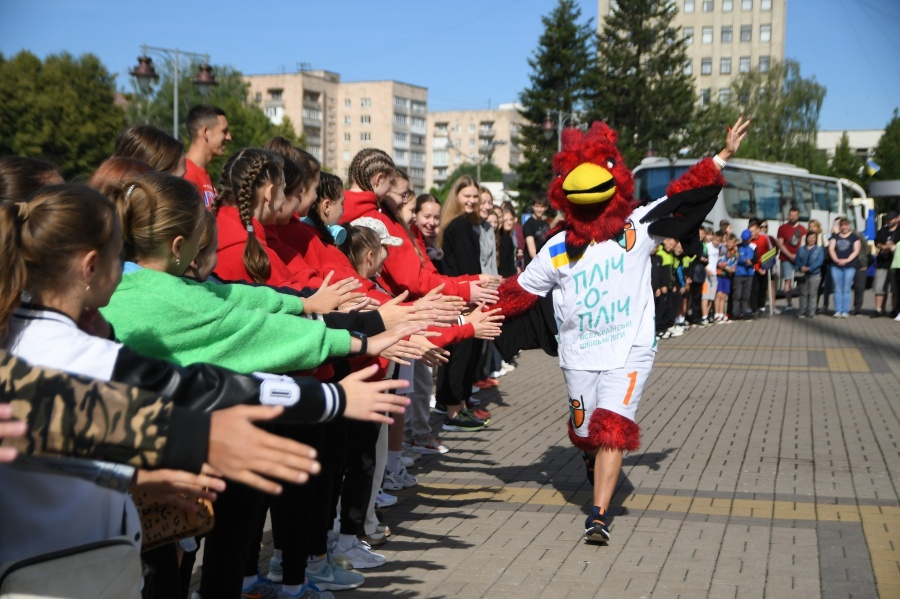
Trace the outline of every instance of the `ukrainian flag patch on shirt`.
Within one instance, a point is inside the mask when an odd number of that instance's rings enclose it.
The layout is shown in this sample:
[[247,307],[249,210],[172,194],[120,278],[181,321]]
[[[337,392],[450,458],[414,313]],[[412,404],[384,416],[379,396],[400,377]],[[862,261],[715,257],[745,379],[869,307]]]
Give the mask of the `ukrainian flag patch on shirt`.
[[550,247],[549,252],[551,258],[551,262],[554,268],[558,269],[564,266],[570,262],[566,249],[565,241],[563,241]]

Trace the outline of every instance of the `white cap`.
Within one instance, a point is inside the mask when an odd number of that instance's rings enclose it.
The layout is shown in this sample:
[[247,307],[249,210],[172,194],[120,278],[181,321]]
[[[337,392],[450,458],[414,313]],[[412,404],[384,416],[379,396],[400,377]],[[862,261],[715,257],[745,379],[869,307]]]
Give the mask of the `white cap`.
[[356,226],[370,228],[379,236],[382,245],[396,247],[401,246],[403,242],[401,238],[395,236],[391,236],[386,227],[380,220],[372,217],[360,217],[351,222],[351,225]]

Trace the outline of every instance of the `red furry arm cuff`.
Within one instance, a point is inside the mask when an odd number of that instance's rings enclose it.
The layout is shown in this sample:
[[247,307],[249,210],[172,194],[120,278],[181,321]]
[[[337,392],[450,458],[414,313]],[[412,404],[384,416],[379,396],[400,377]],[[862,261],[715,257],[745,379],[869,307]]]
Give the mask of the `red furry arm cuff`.
[[724,176],[718,167],[709,156],[693,166],[680,177],[668,185],[666,194],[670,197],[677,193],[692,189],[714,185],[724,187],[726,183]]
[[536,295],[532,294],[523,289],[519,284],[517,276],[506,279],[501,285],[499,289],[500,298],[498,303],[490,308],[501,308],[501,314],[505,315],[507,319],[514,318],[527,311],[535,305],[540,298]]

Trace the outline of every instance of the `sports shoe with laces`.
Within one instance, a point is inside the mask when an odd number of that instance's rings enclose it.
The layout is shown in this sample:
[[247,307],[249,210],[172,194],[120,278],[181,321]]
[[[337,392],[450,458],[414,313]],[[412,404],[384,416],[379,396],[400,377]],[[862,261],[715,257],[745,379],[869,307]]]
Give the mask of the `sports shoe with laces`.
[[385,493],[383,489],[379,489],[379,492],[376,497],[375,502],[375,507],[379,509],[386,507],[390,507],[397,504],[398,500],[396,496]]
[[439,438],[435,437],[427,440],[414,440],[411,442],[409,450],[414,453],[440,455],[445,454],[449,452],[449,448],[442,444]]
[[362,585],[366,578],[360,573],[342,568],[335,565],[330,557],[323,562],[324,564],[319,571],[313,571],[308,564],[306,571],[307,581],[323,591],[334,590],[334,591],[355,589]]
[[488,411],[480,408],[474,407],[468,407],[465,411],[470,414],[476,419],[484,421],[485,425],[489,424],[492,413]]
[[485,424],[483,420],[477,419],[470,413],[465,410],[461,410],[455,418],[451,418],[450,415],[446,416],[442,427],[444,431],[465,432],[475,432],[484,428]]
[[385,474],[383,482],[383,488],[391,491],[395,491],[416,486],[418,482],[415,476],[410,475],[407,471],[405,467],[401,467],[400,471],[396,473],[385,470]]
[[278,592],[277,599],[335,599],[332,592],[320,590],[313,582],[307,582],[303,586],[298,594],[291,594],[283,590]]
[[585,525],[585,530],[583,535],[584,541],[601,542],[609,541],[611,535],[607,525],[608,518],[606,512],[596,506],[592,506],[590,515],[586,518]]
[[335,559],[339,556],[349,561],[355,569],[365,569],[378,567],[385,564],[386,560],[385,556],[372,551],[369,545],[354,538],[352,546],[348,549],[342,549],[339,543],[336,545],[334,551]]
[[269,579],[257,574],[257,579],[250,587],[242,589],[241,599],[276,599],[279,595],[280,587],[276,583]]

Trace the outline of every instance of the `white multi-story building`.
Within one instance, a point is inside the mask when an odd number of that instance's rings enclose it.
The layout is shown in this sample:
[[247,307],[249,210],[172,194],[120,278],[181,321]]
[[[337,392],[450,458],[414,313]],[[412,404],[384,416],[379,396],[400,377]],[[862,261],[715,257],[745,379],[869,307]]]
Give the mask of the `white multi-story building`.
[[[730,92],[730,84],[737,75],[754,69],[766,72],[774,62],[784,60],[785,42],[786,0],[671,0],[679,9],[673,25],[680,27],[684,38],[688,40],[685,73],[693,75],[700,102],[705,103],[713,99],[726,97]],[[605,19],[617,5],[617,0],[598,0],[598,30],[602,30]],[[618,4],[624,4],[628,0],[618,0]]]

